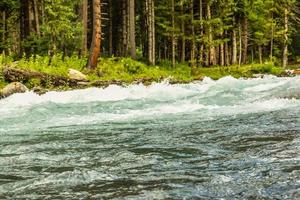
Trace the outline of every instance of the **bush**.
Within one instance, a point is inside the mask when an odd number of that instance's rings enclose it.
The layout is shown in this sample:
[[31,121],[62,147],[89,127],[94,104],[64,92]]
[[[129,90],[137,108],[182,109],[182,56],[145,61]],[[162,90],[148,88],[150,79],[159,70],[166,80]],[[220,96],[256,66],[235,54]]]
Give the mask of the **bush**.
[[127,73],[132,74],[139,74],[144,72],[145,71],[144,67],[145,68],[144,64],[141,63],[137,61],[133,60],[130,58],[124,58],[120,60],[122,61],[120,62],[124,65],[124,69],[125,69]]
[[272,71],[272,69],[274,66],[270,64],[265,64],[267,65],[257,65],[253,67],[252,67],[251,71],[254,73],[271,73]]

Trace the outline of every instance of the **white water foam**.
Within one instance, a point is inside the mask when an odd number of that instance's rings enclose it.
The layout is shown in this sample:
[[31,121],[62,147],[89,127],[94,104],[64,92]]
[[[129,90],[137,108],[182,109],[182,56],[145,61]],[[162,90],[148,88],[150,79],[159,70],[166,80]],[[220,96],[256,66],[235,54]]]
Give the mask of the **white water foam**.
[[210,116],[230,115],[272,111],[282,109],[292,108],[300,106],[300,100],[277,97],[276,94],[280,92],[292,91],[300,93],[300,77],[288,78],[278,78],[273,76],[269,76],[262,79],[236,79],[232,77],[225,77],[215,82],[209,78],[205,78],[203,82],[195,82],[197,83],[171,85],[166,82],[160,83],[155,83],[149,86],[139,85],[131,85],[127,87],[112,85],[104,89],[94,88],[62,92],[49,92],[40,96],[32,92],[28,92],[23,94],[16,94],[0,101],[0,119],[4,120],[8,117],[21,116],[29,112],[31,108],[38,106],[42,107],[46,104],[51,103],[62,105],[71,103],[76,105],[87,104],[95,101],[101,107],[102,103],[110,103],[134,100],[148,106],[142,108],[138,106],[134,107],[126,107],[129,103],[120,107],[113,111],[101,111],[94,113],[74,113],[62,116],[56,116],[55,111],[56,107],[53,107],[53,115],[44,120],[47,124],[58,125],[87,124],[113,120],[124,120],[145,117],[161,116],[167,114],[188,113],[200,111],[199,115]]

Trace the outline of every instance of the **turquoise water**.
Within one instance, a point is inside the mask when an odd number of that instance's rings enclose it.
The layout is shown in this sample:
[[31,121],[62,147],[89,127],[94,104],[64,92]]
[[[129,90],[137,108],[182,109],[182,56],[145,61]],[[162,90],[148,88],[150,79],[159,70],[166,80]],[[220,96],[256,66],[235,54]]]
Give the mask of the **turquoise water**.
[[228,77],[215,81],[207,78],[202,82],[180,85],[170,85],[166,82],[149,86],[133,85],[127,87],[111,86],[105,89],[92,88],[67,92],[50,92],[40,97],[33,93],[17,94],[0,101],[0,199],[295,199],[300,197],[300,77],[288,78],[278,78],[270,76],[262,79],[253,79],[245,80]]

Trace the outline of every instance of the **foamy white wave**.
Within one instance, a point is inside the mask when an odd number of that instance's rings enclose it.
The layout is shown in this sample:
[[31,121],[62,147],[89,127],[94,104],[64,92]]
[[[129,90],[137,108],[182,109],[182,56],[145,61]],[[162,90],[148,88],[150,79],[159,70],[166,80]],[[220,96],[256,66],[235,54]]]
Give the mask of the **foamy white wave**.
[[164,83],[155,83],[150,86],[138,85],[133,85],[126,87],[112,85],[104,89],[98,88],[90,88],[86,89],[69,91],[59,92],[52,91],[40,96],[33,92],[29,92],[21,94],[16,94],[12,96],[0,101],[0,107],[8,107],[27,106],[44,103],[50,102],[62,104],[71,103],[99,102],[112,101],[120,101],[128,99],[139,99],[150,98],[159,100],[174,99],[179,97],[186,96],[193,93],[193,91],[182,87],[178,87],[174,86]]
[[263,83],[260,84],[252,87],[247,88],[243,91],[248,92],[259,92],[268,91],[279,87],[284,85],[289,81],[287,80],[285,81],[283,81],[272,83],[267,84]]
[[[214,116],[223,115],[229,115],[269,111],[300,106],[299,100],[293,99],[285,99],[280,96],[275,96],[283,91],[287,92],[300,93],[300,77],[288,78],[279,78],[271,76],[261,79],[236,79],[232,77],[225,77],[217,81],[207,78],[200,82],[185,84],[170,85],[166,82],[160,83],[155,83],[149,86],[139,85],[131,85],[127,87],[112,85],[104,89],[98,88],[93,88],[62,92],[49,92],[41,96],[32,92],[28,92],[23,94],[16,94],[0,101],[0,122],[9,118],[24,117],[30,113],[31,108],[38,106],[42,107],[49,103],[54,103],[52,107],[48,107],[50,115],[46,120],[50,124],[60,125],[71,124],[97,123],[109,120],[122,120],[147,117],[159,116],[169,114],[187,113],[201,111],[200,115],[210,115]],[[95,112],[73,111],[65,115],[62,112],[59,116],[55,111],[57,108],[54,104],[61,105],[75,103],[74,107],[95,102],[98,107],[102,107],[102,102],[121,102],[125,100],[136,100],[133,102],[129,102],[114,109],[102,110]],[[146,105],[141,109],[140,104]],[[0,125],[0,130],[4,129]],[[135,102],[138,102],[136,106]]]
[[[155,106],[151,108],[130,110],[126,109],[113,113],[103,113],[87,114],[68,116],[61,117],[57,116],[50,117],[42,124],[41,124],[35,128],[41,128],[54,127],[80,125],[88,125],[105,123],[111,121],[119,121],[142,120],[147,120],[152,118],[156,118],[167,117],[170,115],[174,115],[182,113],[193,113],[197,114],[198,118],[209,119],[207,118],[213,119],[216,117],[228,116],[242,114],[247,114],[265,112],[274,111],[284,109],[299,107],[300,105],[300,101],[293,99],[273,99],[270,100],[248,103],[241,105],[224,106],[212,105],[205,105],[201,104],[189,103],[187,101],[173,104],[170,105],[166,104]],[[18,127],[23,129],[24,127]]]

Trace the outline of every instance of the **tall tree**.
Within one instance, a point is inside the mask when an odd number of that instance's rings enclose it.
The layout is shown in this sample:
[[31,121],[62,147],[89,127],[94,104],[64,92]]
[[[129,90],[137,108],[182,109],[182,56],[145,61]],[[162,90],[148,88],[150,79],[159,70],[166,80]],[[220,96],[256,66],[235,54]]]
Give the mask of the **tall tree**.
[[209,63],[210,65],[214,65],[218,64],[216,62],[216,52],[215,47],[213,43],[213,29],[212,24],[211,7],[211,2],[208,0],[207,3],[207,12],[208,28],[208,36],[209,42],[208,40],[209,46]]
[[175,1],[173,0],[171,0],[171,17],[172,23],[171,21],[172,27],[172,37],[171,35],[172,42],[171,47],[172,45],[172,64],[173,68],[175,67],[176,63],[176,44],[175,27]]
[[243,64],[247,64],[248,47],[248,20],[247,16],[244,16],[244,18],[242,22],[242,36],[241,34],[242,40],[242,62]]
[[195,34],[194,17],[194,0],[190,0],[190,6],[189,10],[190,8],[191,26],[191,46],[190,61],[193,68],[195,65],[195,57],[196,43]]
[[4,11],[6,10],[2,11],[2,39],[1,43],[2,42],[1,46],[2,50],[2,53],[5,57],[5,46],[4,48],[5,44],[6,36],[5,38],[6,28],[6,11]]
[[200,65],[203,65],[203,59],[204,49],[203,38],[202,38],[204,33],[203,18],[203,0],[199,0],[199,15],[200,29],[200,33],[201,41],[200,39],[201,44],[200,42],[199,58]]
[[36,34],[37,34],[39,38],[40,36],[40,26],[39,17],[38,4],[37,0],[32,0],[34,11],[35,27]]
[[109,24],[109,31],[108,35],[109,45],[108,47],[109,51],[109,56],[112,56],[113,54],[113,5],[112,0],[109,0],[108,3],[109,8],[108,8]]
[[130,42],[130,50],[131,58],[136,59],[136,48],[135,25],[135,0],[129,0],[129,28],[130,34],[129,32]]
[[155,9],[154,0],[146,0],[146,6],[145,4],[147,19],[147,27],[148,43],[147,48],[148,46],[148,60],[151,65],[155,65],[156,61],[155,57],[156,53],[155,42]]
[[88,0],[82,0],[82,22],[83,26],[82,29],[83,27],[82,36],[82,48],[81,46],[82,51],[82,55],[85,56],[87,53],[87,47],[88,41],[87,43],[88,38],[87,40],[88,34]]
[[30,34],[31,27],[30,18],[30,1],[25,0],[21,0],[20,3],[20,36],[21,42],[20,55],[21,57],[24,52],[28,57],[29,55],[30,47],[27,47],[29,46],[25,44],[26,40],[29,38]]
[[288,38],[289,40],[288,35],[289,27],[288,25],[289,19],[288,17],[289,13],[287,8],[285,8],[284,11],[284,38],[283,55],[283,67],[286,68],[288,63]]
[[98,59],[100,54],[101,40],[101,0],[93,0],[93,32],[92,41],[91,45],[89,58],[88,63],[88,68],[93,69],[97,68]]
[[[185,29],[185,21],[184,17],[182,17],[181,18],[181,22],[180,20],[181,26],[181,62],[185,62],[186,52],[186,46]],[[185,15],[184,14],[184,1],[182,1],[184,0],[180,1],[180,11],[181,16]]]
[[236,65],[237,63],[237,37],[236,24],[236,20],[234,15],[233,17],[233,22],[232,37],[232,59],[231,63],[232,65]]

